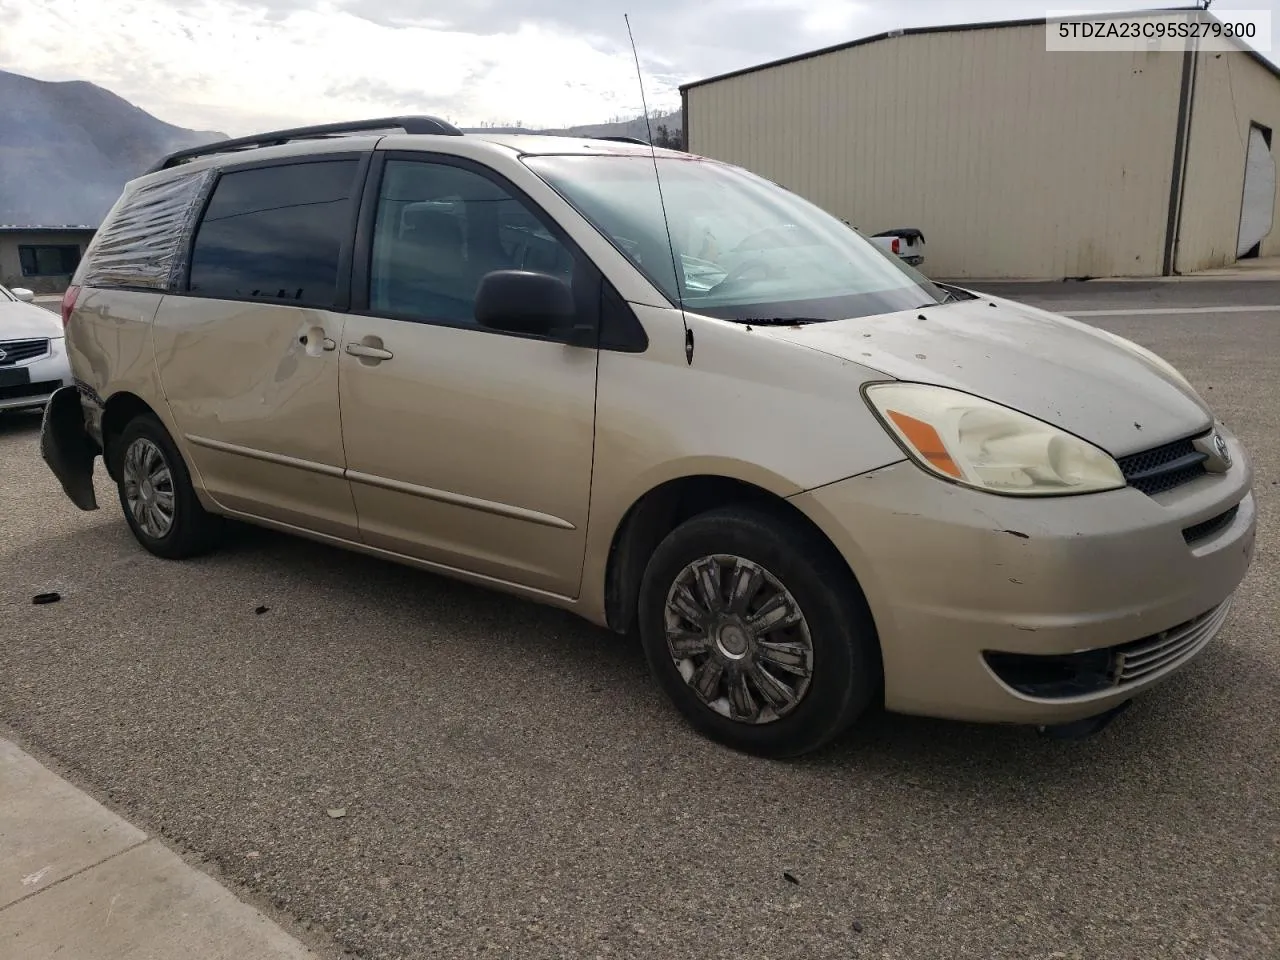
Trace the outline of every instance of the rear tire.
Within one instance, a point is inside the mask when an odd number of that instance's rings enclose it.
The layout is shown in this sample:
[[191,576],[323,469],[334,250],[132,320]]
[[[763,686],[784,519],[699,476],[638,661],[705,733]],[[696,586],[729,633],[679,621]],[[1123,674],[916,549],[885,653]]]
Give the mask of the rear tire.
[[120,502],[127,522],[138,542],[151,553],[167,559],[184,559],[205,553],[217,545],[223,531],[223,519],[204,510],[196,495],[184,460],[166,429],[152,413],[143,413],[131,420],[110,446]]
[[815,750],[848,729],[874,701],[882,680],[878,641],[867,605],[846,564],[826,541],[797,519],[755,507],[728,507],[695,516],[670,533],[657,547],[643,575],[639,601],[639,627],[646,655],[656,680],[689,722],[705,735],[738,750],[771,757],[795,756]]

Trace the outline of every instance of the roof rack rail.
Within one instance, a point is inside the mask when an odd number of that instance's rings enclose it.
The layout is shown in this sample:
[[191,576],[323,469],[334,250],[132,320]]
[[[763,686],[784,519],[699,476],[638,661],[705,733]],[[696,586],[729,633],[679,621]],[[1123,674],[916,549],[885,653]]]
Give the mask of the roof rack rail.
[[623,136],[598,136],[591,139],[647,146],[652,146],[649,142],[638,138]]
[[274,131],[238,138],[224,140],[175,152],[166,156],[158,163],[148,170],[148,174],[171,168],[200,157],[240,151],[245,149],[277,145],[300,140],[315,139],[392,129],[399,129],[408,134],[425,134],[449,136],[462,136],[463,132],[447,121],[431,116],[403,116],[324,124]]

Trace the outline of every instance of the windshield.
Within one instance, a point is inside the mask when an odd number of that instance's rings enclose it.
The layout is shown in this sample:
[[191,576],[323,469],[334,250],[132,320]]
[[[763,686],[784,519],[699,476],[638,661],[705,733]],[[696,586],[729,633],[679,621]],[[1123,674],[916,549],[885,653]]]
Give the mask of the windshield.
[[9,292],[7,288],[0,284],[0,300],[7,300],[16,301],[16,298]]
[[[696,312],[733,320],[836,320],[936,305],[948,295],[890,254],[881,251],[846,224],[793,193],[739,168],[703,159],[660,157],[657,162],[670,230],[669,247],[652,157],[558,155],[524,158],[527,164],[636,264],[670,300]],[[679,271],[673,269],[672,246]]]

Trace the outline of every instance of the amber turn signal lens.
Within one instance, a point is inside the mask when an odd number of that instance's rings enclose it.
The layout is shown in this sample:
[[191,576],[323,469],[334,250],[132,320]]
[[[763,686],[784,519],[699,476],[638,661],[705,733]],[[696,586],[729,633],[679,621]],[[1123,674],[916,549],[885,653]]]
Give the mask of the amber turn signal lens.
[[898,411],[888,410],[887,415],[894,423],[917,452],[939,471],[957,479],[962,478],[963,473],[947,451],[939,434],[930,424]]

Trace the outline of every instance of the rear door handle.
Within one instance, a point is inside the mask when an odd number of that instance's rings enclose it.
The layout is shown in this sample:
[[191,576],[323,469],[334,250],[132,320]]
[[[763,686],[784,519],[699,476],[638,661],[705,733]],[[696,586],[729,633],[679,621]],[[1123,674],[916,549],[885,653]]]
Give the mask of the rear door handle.
[[391,351],[378,347],[362,343],[348,342],[345,348],[349,355],[377,360],[387,360],[392,359],[394,355]]

